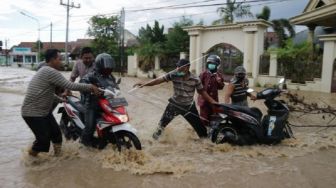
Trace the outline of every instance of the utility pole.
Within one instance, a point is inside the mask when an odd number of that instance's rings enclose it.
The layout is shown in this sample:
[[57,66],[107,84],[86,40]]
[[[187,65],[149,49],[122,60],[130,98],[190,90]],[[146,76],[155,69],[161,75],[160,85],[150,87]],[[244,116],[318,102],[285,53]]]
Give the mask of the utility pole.
[[120,33],[119,31],[120,35],[120,52],[121,68],[121,73],[123,73],[124,69],[124,35],[125,27],[124,29],[125,25],[125,12],[124,8],[122,8],[120,18]]
[[52,21],[50,24],[50,41],[49,48],[52,48]]
[[66,24],[66,34],[65,51],[65,55],[66,65],[69,65],[68,58],[68,37],[69,21],[69,12],[70,8],[80,8],[80,4],[79,3],[76,7],[74,4],[74,2],[71,2],[71,4],[69,4],[69,0],[67,0],[67,1],[66,5],[62,0],[60,0],[60,5],[66,6],[67,11]]
[[[38,23],[38,38],[37,42],[38,48],[37,60],[35,61],[39,62],[39,59],[41,48],[40,32],[40,23],[38,19],[34,17],[29,15],[22,11],[20,11],[21,14],[34,20]],[[32,67],[34,63],[35,62],[32,62]]]
[[4,61],[6,61],[5,65],[8,66],[8,56],[7,43],[8,39],[5,39],[5,56],[6,60]]

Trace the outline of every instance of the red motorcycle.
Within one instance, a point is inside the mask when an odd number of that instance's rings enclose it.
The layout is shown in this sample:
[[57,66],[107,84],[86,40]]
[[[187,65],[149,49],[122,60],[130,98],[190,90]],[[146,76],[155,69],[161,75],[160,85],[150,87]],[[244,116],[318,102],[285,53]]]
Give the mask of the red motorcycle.
[[[134,148],[141,151],[141,144],[136,134],[136,129],[129,123],[129,117],[126,108],[128,104],[125,98],[120,96],[120,90],[115,88],[109,87],[101,90],[104,94],[100,97],[98,101],[99,109],[99,117],[97,120],[96,129],[94,136],[98,141],[98,148],[101,149],[105,148],[108,143],[115,144],[119,151],[123,148],[129,149]],[[79,98],[72,96],[66,96],[66,102],[63,102],[63,107],[59,107],[58,113],[63,113],[60,122],[60,128],[63,134],[67,140],[76,140],[80,137],[83,130],[85,126],[84,121],[85,108],[80,102]]]

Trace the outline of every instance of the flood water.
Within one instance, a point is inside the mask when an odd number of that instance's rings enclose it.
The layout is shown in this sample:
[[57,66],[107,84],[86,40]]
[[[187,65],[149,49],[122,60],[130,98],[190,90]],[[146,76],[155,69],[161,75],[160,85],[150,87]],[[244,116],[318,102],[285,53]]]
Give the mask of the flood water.
[[[35,72],[24,69],[19,69],[0,67],[0,187],[128,187],[261,187],[270,187],[274,188],[293,187],[303,188],[318,187],[336,187],[336,128],[294,128],[296,139],[287,140],[276,146],[259,145],[255,146],[231,146],[227,144],[217,145],[213,144],[208,140],[199,140],[193,130],[183,118],[179,117],[172,121],[166,129],[159,141],[154,141],[151,136],[167,104],[168,99],[172,93],[171,83],[166,83],[159,86],[147,87],[128,94],[133,84],[141,79],[126,77],[122,77],[121,89],[129,104],[128,109],[131,122],[138,131],[138,135],[143,146],[143,151],[126,151],[120,154],[111,146],[101,151],[94,149],[87,149],[77,142],[65,141],[63,145],[63,156],[55,157],[50,153],[41,154],[36,158],[28,156],[27,151],[34,139],[33,134],[20,116],[20,109],[29,79]],[[295,124],[326,124],[332,117],[321,118],[321,115],[309,115],[291,114],[290,121]],[[307,100],[315,101],[321,104],[328,104],[336,107],[336,95],[311,92],[299,92],[300,95],[304,95]],[[262,101],[250,102],[250,106],[257,106],[265,110]],[[224,96],[222,91],[219,96]]]

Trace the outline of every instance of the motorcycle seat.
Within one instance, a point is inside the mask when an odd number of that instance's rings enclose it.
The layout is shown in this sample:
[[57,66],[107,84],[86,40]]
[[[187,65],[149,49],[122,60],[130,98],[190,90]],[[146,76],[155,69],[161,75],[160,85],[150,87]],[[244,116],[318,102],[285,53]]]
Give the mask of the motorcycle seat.
[[260,122],[262,117],[262,112],[257,108],[253,107],[251,108],[243,106],[233,105],[225,105],[225,106],[230,108],[236,111],[242,112],[247,114],[250,115],[255,118]]
[[78,98],[72,97],[68,99],[68,101],[71,105],[72,106],[81,113],[85,113],[86,109],[85,108],[80,102]]

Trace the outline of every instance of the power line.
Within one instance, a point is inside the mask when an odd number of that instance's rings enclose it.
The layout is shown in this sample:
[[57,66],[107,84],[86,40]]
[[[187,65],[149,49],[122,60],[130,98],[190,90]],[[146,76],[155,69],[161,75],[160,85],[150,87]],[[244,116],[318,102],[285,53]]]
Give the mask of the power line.
[[[133,12],[146,11],[153,10],[170,9],[176,9],[193,8],[205,7],[216,6],[220,6],[229,4],[227,3],[217,3],[201,5],[195,5],[193,4],[198,3],[214,1],[216,0],[203,0],[203,1],[187,3],[182,4],[172,5],[159,7],[147,8],[143,9],[129,10],[125,10],[128,12]],[[274,0],[249,0],[251,1],[247,1],[235,2],[238,3],[245,3],[243,4],[252,3],[261,2],[265,2],[276,1]],[[188,5],[186,6],[180,6],[182,5]]]

